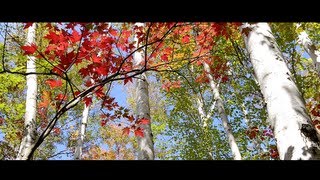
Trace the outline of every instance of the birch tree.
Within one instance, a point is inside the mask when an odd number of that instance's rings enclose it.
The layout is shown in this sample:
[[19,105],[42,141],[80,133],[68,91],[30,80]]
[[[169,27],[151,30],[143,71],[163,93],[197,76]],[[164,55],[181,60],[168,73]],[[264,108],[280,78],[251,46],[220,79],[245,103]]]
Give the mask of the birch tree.
[[277,141],[277,146],[280,159],[285,160],[296,160],[300,159],[304,160],[311,159],[319,159],[319,140],[316,133],[309,116],[306,110],[305,103],[298,89],[286,64],[268,24],[264,23],[249,24],[245,23],[241,28],[242,32],[244,35],[245,44],[252,64],[254,69],[255,75],[258,82],[266,104],[267,104],[268,120],[274,130],[274,134]]
[[[37,75],[35,74],[28,74],[26,77],[27,82],[26,109],[24,127],[24,132],[22,140],[17,158],[19,160],[25,160],[29,157],[27,157],[35,143],[37,134],[36,129],[36,112],[37,90]],[[36,71],[35,57],[31,55],[29,56],[28,57],[27,64],[27,68],[26,72],[29,73],[35,73]],[[30,45],[34,43],[35,36],[36,24],[34,23],[30,28],[29,26],[27,37],[27,44],[29,44]]]
[[[154,158],[154,145],[152,132],[151,127],[150,106],[149,105],[148,83],[147,80],[146,73],[141,73],[143,74],[138,75],[136,83],[136,88],[137,100],[136,98],[137,106],[137,117],[138,119],[145,118],[149,120],[150,120],[150,124],[142,124],[140,125],[143,130],[144,135],[141,137],[137,137],[138,141],[138,145],[139,149],[138,154],[138,159],[141,160],[153,160]],[[134,57],[134,64],[142,68],[144,67],[140,65],[143,61],[143,60],[141,52],[135,52]],[[139,47],[138,40],[135,36],[136,45],[137,49]],[[138,23],[141,27],[143,24]]]
[[205,71],[206,71],[208,79],[209,79],[210,86],[212,90],[214,99],[216,101],[218,110],[219,113],[222,121],[222,124],[227,135],[229,144],[231,148],[232,153],[235,160],[241,160],[241,155],[239,149],[237,145],[234,137],[232,131],[231,127],[228,122],[228,118],[224,108],[223,101],[220,94],[217,86],[211,74],[210,68],[208,64],[204,62],[203,65]]

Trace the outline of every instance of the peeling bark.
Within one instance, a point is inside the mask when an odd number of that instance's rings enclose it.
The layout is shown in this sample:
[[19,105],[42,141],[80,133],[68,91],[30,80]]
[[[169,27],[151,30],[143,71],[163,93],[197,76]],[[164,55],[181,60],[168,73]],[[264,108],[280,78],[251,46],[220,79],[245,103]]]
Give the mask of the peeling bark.
[[[275,137],[277,141],[277,146],[279,153],[280,159],[284,160],[296,160],[300,159],[304,160],[311,159],[319,159],[319,140],[314,138],[314,133],[310,118],[306,110],[305,104],[299,91],[286,64],[268,24],[266,23],[257,23],[253,24],[245,24],[241,27],[246,45],[253,68],[266,104],[267,104],[268,120],[274,130]],[[304,127],[307,127],[307,133],[304,133]]]

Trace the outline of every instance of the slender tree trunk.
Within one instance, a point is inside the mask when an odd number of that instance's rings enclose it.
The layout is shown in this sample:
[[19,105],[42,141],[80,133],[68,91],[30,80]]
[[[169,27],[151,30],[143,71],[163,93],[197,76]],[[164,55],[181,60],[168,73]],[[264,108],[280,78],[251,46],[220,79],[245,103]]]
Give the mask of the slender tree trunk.
[[84,142],[85,134],[87,125],[88,117],[90,108],[90,104],[89,106],[84,105],[84,108],[82,118],[80,129],[80,137],[79,137],[77,146],[75,152],[75,156],[73,157],[77,160],[81,160],[82,154],[83,140]]
[[[30,74],[26,76],[27,86],[26,105],[26,109],[24,127],[24,133],[17,157],[17,160],[26,160],[28,155],[30,154],[31,150],[35,143],[37,134],[36,129],[36,114],[37,86],[37,75],[35,74]],[[27,68],[26,73],[36,72],[35,56],[28,56],[27,64]],[[34,23],[30,28],[29,26],[27,37],[27,44],[29,45],[33,43],[34,43],[36,24]]]
[[206,118],[206,114],[203,107],[204,107],[203,101],[198,97],[197,100],[198,108],[198,112],[199,112],[202,123],[202,127],[205,129],[207,128],[208,124],[208,120]]
[[280,51],[269,26],[267,23],[257,23],[253,24],[244,24],[242,27],[242,32],[244,32],[244,38],[249,55],[261,90],[264,97],[265,103],[267,103],[268,119],[269,122],[274,129],[275,137],[277,141],[277,146],[279,153],[280,159],[284,160],[313,159],[319,159],[319,141],[317,137],[316,132],[307,113],[304,102]]
[[[137,100],[136,98],[137,106],[137,118],[145,118],[150,120],[150,124],[143,124],[139,126],[144,129],[143,130],[144,136],[142,137],[137,137],[138,141],[138,145],[139,149],[138,154],[138,159],[141,160],[153,160],[154,158],[154,148],[153,137],[151,127],[151,120],[150,113],[149,98],[148,87],[147,78],[145,73],[139,75],[137,80],[136,83],[136,88]],[[134,64],[138,66],[144,59],[142,58],[142,54],[139,52],[135,52],[134,57]],[[135,41],[138,42],[137,38],[135,36]],[[136,44],[136,48],[140,45]]]
[[215,82],[214,81],[212,74],[211,76],[211,71],[209,66],[207,63],[203,63],[204,69],[207,73],[207,77],[209,78],[210,86],[213,92],[214,98],[217,104],[218,110],[219,113],[222,120],[222,124],[227,135],[229,144],[231,148],[231,151],[233,155],[234,160],[241,160],[241,155],[239,149],[237,145],[230,126],[228,123],[228,118],[224,108],[223,102],[221,97],[217,86]]
[[[210,120],[214,112],[216,101],[213,101],[211,105],[209,110],[206,113],[204,109],[204,104],[202,99],[198,95],[197,100],[198,108],[198,112],[199,112],[202,124],[202,126],[205,130],[208,126],[209,120]],[[218,87],[219,83],[217,86]]]
[[309,37],[308,38],[308,34],[304,31],[303,31],[299,34],[299,38],[298,42],[303,46],[305,50],[311,58],[313,61],[315,68],[319,75],[320,75],[320,53],[316,48],[316,47]]

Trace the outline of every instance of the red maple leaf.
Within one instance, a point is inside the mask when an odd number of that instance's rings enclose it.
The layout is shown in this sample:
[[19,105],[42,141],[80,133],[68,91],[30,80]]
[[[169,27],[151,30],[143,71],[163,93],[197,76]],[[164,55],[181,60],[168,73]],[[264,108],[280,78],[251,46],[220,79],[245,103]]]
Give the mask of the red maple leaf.
[[80,91],[75,91],[74,94],[74,96],[78,96],[80,93]]
[[92,57],[93,62],[97,63],[101,63],[102,57],[98,57],[96,53],[94,53],[93,52]]
[[33,25],[33,22],[30,22],[26,23],[23,29],[26,29]]
[[0,118],[0,124],[1,126],[4,122],[4,118]]
[[144,137],[143,129],[139,127],[140,128],[137,128],[134,132],[136,137],[137,136]]
[[163,54],[162,56],[161,54],[161,58],[160,56],[161,60],[168,61],[168,54]]
[[133,122],[134,120],[134,118],[132,114],[131,116],[126,117],[128,118],[128,121]]
[[45,38],[51,41],[50,42],[50,43],[55,44],[59,41],[59,34],[58,36],[55,32],[51,31],[50,30],[49,34],[48,34],[45,36],[43,37]]
[[180,88],[181,86],[181,81],[174,81],[173,83],[172,81],[171,88]]
[[150,122],[150,120],[145,118],[141,118],[143,119],[140,119],[139,124],[149,124]]
[[100,75],[107,75],[108,74],[108,70],[107,67],[103,66],[99,66],[97,67],[96,68],[96,72]]
[[61,131],[60,128],[54,128],[53,131],[55,135],[59,135]]
[[47,83],[50,87],[51,88],[59,87],[62,86],[62,82],[59,78],[59,80],[52,79],[48,79],[46,82],[46,85]]
[[185,35],[184,37],[183,35],[182,42],[185,43],[189,43],[190,41],[190,36],[189,35]]
[[170,91],[171,82],[169,81],[168,81],[164,83],[163,82],[162,87],[163,89],[168,92]]
[[314,125],[320,124],[320,121],[318,120],[314,120],[313,122],[313,126]]
[[30,44],[32,45],[21,46],[21,49],[25,51],[24,54],[24,55],[28,55],[32,54],[37,50],[37,46],[34,44]]
[[105,93],[103,92],[103,88],[100,88],[96,90],[95,95],[100,98],[101,98],[105,97]]
[[79,33],[75,30],[73,30],[71,38],[71,41],[74,43],[80,41],[81,37],[80,33]]
[[100,123],[102,127],[105,126],[107,121],[105,120],[101,120],[101,123]]
[[92,102],[92,97],[86,97],[82,100],[85,102],[87,108]]
[[121,134],[128,135],[129,135],[130,131],[131,130],[127,127],[123,129],[123,133]]
[[125,83],[131,82],[132,84],[132,77],[127,77],[127,75],[125,75],[124,84],[125,85],[127,84]]
[[55,97],[55,100],[67,100],[67,96],[61,93],[59,94]]
[[117,36],[117,31],[114,29],[110,28],[109,31],[109,33],[113,36]]

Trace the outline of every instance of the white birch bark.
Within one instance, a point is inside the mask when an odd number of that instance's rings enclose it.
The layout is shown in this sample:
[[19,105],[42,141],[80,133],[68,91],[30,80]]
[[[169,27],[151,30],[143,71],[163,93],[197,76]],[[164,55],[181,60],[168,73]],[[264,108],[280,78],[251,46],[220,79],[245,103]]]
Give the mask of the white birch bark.
[[[150,124],[143,124],[139,126],[143,129],[144,137],[137,137],[139,150],[138,153],[138,159],[141,160],[153,160],[154,158],[154,148],[153,137],[151,128],[151,124],[150,109],[149,102],[148,85],[147,78],[145,73],[139,75],[137,80],[136,83],[136,91],[137,97],[136,101],[137,105],[137,118],[145,118],[150,120]],[[140,52],[135,52],[134,55],[134,63],[137,67],[138,65],[145,60],[142,57],[142,53]],[[135,37],[136,45],[137,49],[139,46],[137,37]],[[143,26],[143,24],[141,23],[135,23],[139,26]]]
[[319,75],[320,75],[320,53],[316,48],[316,47],[309,37],[307,33],[304,31],[302,31],[299,35],[298,39],[298,43],[300,43],[311,58],[313,61],[314,66]]
[[230,126],[228,123],[228,118],[224,108],[223,102],[221,97],[217,86],[215,82],[214,81],[209,65],[207,63],[203,63],[204,70],[207,72],[207,77],[209,78],[210,86],[213,92],[214,98],[217,104],[218,110],[219,113],[221,118],[223,127],[227,135],[229,144],[231,148],[231,150],[234,160],[241,160],[241,155],[239,149],[237,145]]
[[261,90],[264,97],[265,103],[267,103],[268,121],[274,129],[275,137],[277,141],[277,146],[279,153],[280,159],[284,160],[296,160],[300,159],[304,160],[309,159],[319,159],[319,150],[318,145],[319,141],[306,110],[304,102],[280,51],[277,45],[274,37],[268,24],[264,23],[248,24],[247,23],[242,26],[242,30],[247,49]]
[[[26,160],[28,155],[30,154],[31,150],[35,143],[37,134],[36,129],[36,114],[37,86],[37,75],[35,74],[30,74],[26,76],[27,85],[26,100],[26,109],[24,127],[24,132],[21,144],[20,145],[19,152],[17,156],[17,160]],[[27,40],[27,44],[30,45],[35,42],[35,35],[36,25],[34,22],[33,25],[28,29]],[[35,57],[31,55],[28,56],[27,64],[27,68],[26,72],[29,73],[36,72],[36,70]]]
[[81,160],[82,156],[82,149],[85,136],[86,129],[87,125],[88,117],[90,108],[90,104],[89,106],[84,105],[84,108],[81,122],[80,131],[80,137],[79,137],[77,146],[75,152],[74,158],[77,160]]

